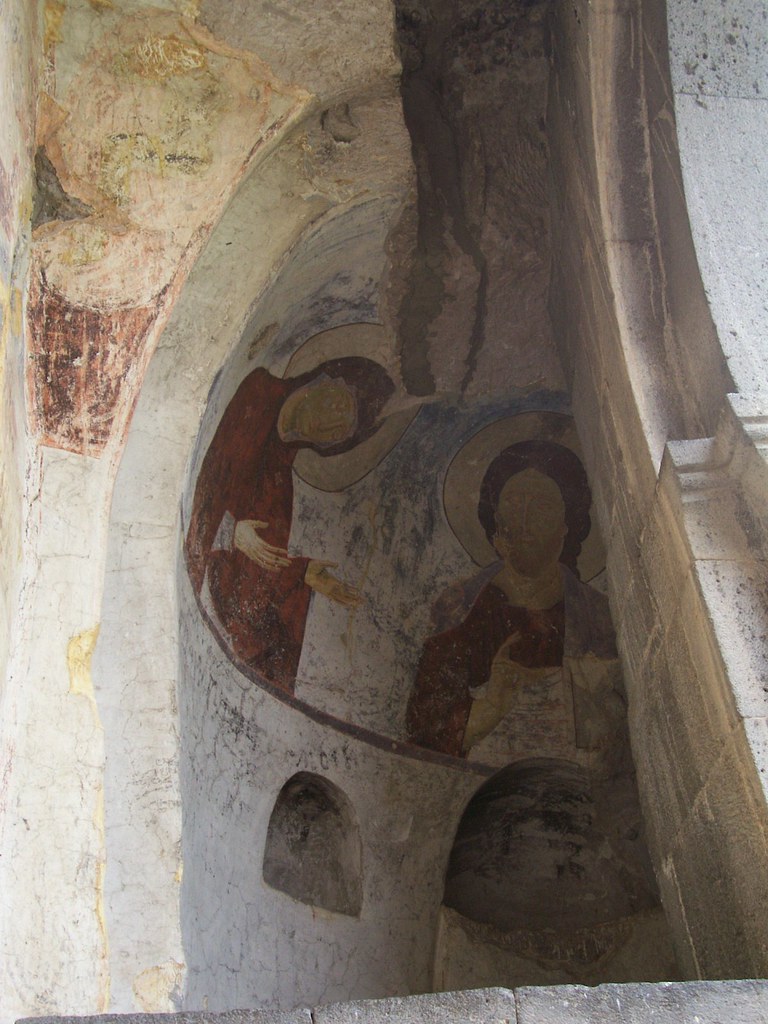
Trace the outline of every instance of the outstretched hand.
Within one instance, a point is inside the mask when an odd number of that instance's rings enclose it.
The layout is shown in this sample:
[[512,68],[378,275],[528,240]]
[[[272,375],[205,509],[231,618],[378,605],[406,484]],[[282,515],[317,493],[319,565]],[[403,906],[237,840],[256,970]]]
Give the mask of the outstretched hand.
[[268,523],[255,520],[242,520],[236,523],[234,534],[234,545],[250,559],[269,571],[274,572],[289,565],[290,561],[287,550],[270,545],[260,536],[258,531],[268,527]]
[[327,570],[338,565],[334,562],[319,560],[310,560],[305,575],[305,581],[311,589],[347,607],[358,607],[363,601],[358,589],[342,581]]

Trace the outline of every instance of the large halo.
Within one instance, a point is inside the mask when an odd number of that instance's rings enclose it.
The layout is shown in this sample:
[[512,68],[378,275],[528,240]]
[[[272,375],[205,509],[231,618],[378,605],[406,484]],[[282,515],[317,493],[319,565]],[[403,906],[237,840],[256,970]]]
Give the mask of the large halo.
[[391,335],[382,324],[359,322],[345,325],[324,331],[309,338],[293,354],[283,374],[285,378],[295,377],[308,372],[327,361],[348,356],[358,356],[370,359],[385,368],[395,384],[395,395],[388,403],[381,424],[372,436],[348,451],[337,455],[323,455],[309,448],[300,449],[294,461],[293,469],[300,478],[315,488],[326,491],[341,491],[357,482],[381,462],[398,441],[418,412],[418,405],[410,405],[403,409],[404,391],[397,367],[396,348]]
[[[478,432],[460,450],[449,465],[444,484],[444,505],[449,525],[464,548],[478,565],[488,566],[499,558],[488,540],[478,518],[477,512],[482,481],[488,467],[495,457],[513,443],[535,439],[551,441],[570,449],[582,460],[582,454],[574,423],[571,416],[545,411],[518,414],[495,421]],[[590,510],[591,531],[583,543],[578,560],[579,577],[586,583],[598,576],[605,566],[605,552],[592,506]]]

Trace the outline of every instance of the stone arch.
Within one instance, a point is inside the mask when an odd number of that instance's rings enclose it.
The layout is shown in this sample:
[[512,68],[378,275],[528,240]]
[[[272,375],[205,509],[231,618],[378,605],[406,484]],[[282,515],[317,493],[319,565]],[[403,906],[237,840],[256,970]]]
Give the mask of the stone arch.
[[[317,320],[330,327],[374,313],[388,227],[400,208],[402,187],[409,173],[406,136],[396,125],[397,98],[388,90],[382,95],[349,101],[356,117],[372,131],[362,144],[376,146],[376,110],[395,149],[380,190],[350,189],[341,210],[317,178],[305,201],[297,203],[294,195],[306,186],[300,155],[308,132],[321,131],[319,110],[268,154],[234,194],[184,286],[145,377],[118,468],[111,502],[100,635],[92,666],[108,757],[104,780],[105,828],[108,867],[104,885],[104,915],[111,939],[109,953],[114,1004],[134,1006],[134,981],[150,964],[177,963],[172,989],[193,989],[202,957],[196,954],[195,908],[190,909],[189,894],[200,849],[188,844],[189,833],[199,827],[209,860],[199,866],[202,889],[208,888],[218,855],[228,863],[227,851],[214,846],[207,797],[218,816],[223,811],[216,792],[199,800],[201,764],[190,765],[190,754],[198,740],[197,725],[211,731],[205,705],[189,689],[188,665],[180,665],[183,621],[189,610],[179,589],[187,573],[179,559],[183,511],[180,503],[201,442],[201,424],[210,394],[226,397],[226,387],[270,339],[277,319],[293,337],[310,335]],[[142,940],[135,942],[135,899],[156,911],[156,926],[144,928]],[[222,949],[243,923],[235,922],[230,931],[217,920],[210,939]],[[252,977],[230,996],[240,1005],[253,1005]],[[206,980],[199,983],[212,1007],[229,999]],[[263,827],[256,841],[263,843],[269,809],[265,803],[254,817]],[[151,778],[154,796],[147,801],[140,793]],[[190,707],[201,714],[191,729]],[[305,296],[304,304],[292,302],[296,293]],[[197,664],[201,672],[212,671],[204,661]],[[321,267],[317,252],[326,247]]]

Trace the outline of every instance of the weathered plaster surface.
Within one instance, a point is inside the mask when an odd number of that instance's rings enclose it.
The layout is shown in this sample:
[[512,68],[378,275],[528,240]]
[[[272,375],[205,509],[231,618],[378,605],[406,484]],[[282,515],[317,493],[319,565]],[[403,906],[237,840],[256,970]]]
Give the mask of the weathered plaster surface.
[[[0,154],[0,207],[2,623],[14,640],[2,707],[2,1014],[262,1003],[274,1006],[430,987],[444,867],[462,807],[485,775],[385,745],[400,734],[408,676],[426,631],[430,586],[461,576],[468,564],[443,520],[435,471],[440,429],[473,430],[496,401],[570,392],[607,548],[611,594],[629,688],[631,722],[654,861],[684,971],[691,976],[766,972],[766,673],[764,356],[762,173],[754,146],[764,136],[761,7],[740,4],[735,25],[672,3],[673,73],[671,88],[661,3],[557,5],[548,60],[535,4],[488,22],[462,0],[455,39],[445,5],[398,5],[419,185],[416,197],[397,84],[396,25],[390,3],[329,2],[304,11],[292,5],[190,0],[48,0],[40,46],[34,4],[5,3],[0,23],[14,78],[0,78],[7,131]],[[316,331],[369,318],[388,331],[387,365],[419,396],[441,391],[402,441],[414,478],[384,465],[359,487],[354,542],[325,527],[348,512],[343,500],[296,485],[297,543],[325,544],[331,557],[354,552],[361,580],[382,580],[383,632],[368,605],[350,620],[315,603],[298,687],[315,701],[312,716],[253,686],[221,652],[190,593],[180,551],[185,522],[180,514],[219,416],[248,369],[268,358],[275,371]],[[364,896],[361,917],[323,912],[268,888],[261,877],[261,852],[273,801],[288,777],[302,769],[324,775],[344,791],[360,814]],[[31,130],[39,49],[47,62],[37,133],[40,195],[33,245],[27,366],[21,348],[34,144]],[[411,523],[407,499],[433,532],[430,565],[419,548],[385,552],[385,527],[404,539]],[[478,935],[452,937],[450,971],[472,981]],[[339,692],[315,699],[321,663]],[[341,708],[350,730],[322,719]],[[44,447],[27,452],[30,422]],[[458,395],[489,400],[477,414]],[[676,152],[675,115],[683,142],[682,168]],[[426,23],[436,47],[419,49]],[[548,210],[547,167],[557,188]],[[526,101],[512,123],[511,97]]]
[[[181,823],[179,819],[177,693],[179,645],[175,591],[178,551],[178,496],[184,489],[185,467],[195,439],[211,376],[235,327],[241,328],[259,272],[266,277],[271,265],[266,253],[249,261],[250,277],[237,283],[221,303],[211,301],[211,262],[223,258],[238,267],[253,238],[274,230],[275,243],[289,248],[303,225],[290,217],[292,209],[305,218],[318,210],[318,203],[298,207],[269,186],[286,167],[280,160],[257,181],[252,180],[220,227],[173,320],[149,376],[119,474],[113,508],[104,619],[95,666],[98,693],[113,756],[106,782],[113,838],[107,875],[108,913],[113,933],[124,935],[128,945],[121,955],[119,939],[113,938],[113,988],[118,1005],[132,1005],[132,977],[163,958],[165,948],[178,948]],[[386,202],[353,207],[337,228],[330,220],[327,237],[334,240],[322,261],[330,277],[321,285],[316,278],[318,253],[309,230],[309,259],[297,258],[272,305],[262,309],[267,323],[315,315],[343,316],[352,303],[369,312],[371,299],[365,293],[380,272],[381,253],[390,207]],[[156,906],[156,925],[135,948],[132,923],[138,906]],[[197,348],[188,346],[189,324],[202,325],[210,317],[208,330],[196,330]],[[304,288],[309,308],[290,302]],[[143,612],[147,603],[153,609],[151,629]],[[152,796],[146,796],[147,779],[153,778]],[[357,273],[348,274],[350,251]],[[151,871],[158,858],[165,868],[161,872]],[[183,380],[188,390],[180,392],[178,381]],[[247,362],[247,345],[240,357]]]
[[171,302],[228,197],[249,165],[310,101],[307,91],[279,82],[256,54],[225,45],[191,19],[149,7],[131,13],[81,2],[63,5],[48,38],[48,93],[38,136],[66,194],[86,205],[86,216],[48,220],[35,233],[32,307],[33,339],[30,384],[34,418],[45,442],[96,456],[108,442],[115,417],[119,438],[128,420],[144,370]]
[[[180,528],[178,499],[184,493],[188,460],[195,462],[196,440],[212,381],[243,332],[250,341],[236,350],[229,380],[237,379],[271,339],[289,357],[286,342],[319,323],[332,326],[349,318],[371,318],[375,311],[387,235],[410,184],[408,148],[396,98],[385,87],[383,96],[349,102],[350,115],[361,132],[352,143],[336,142],[317,113],[243,183],[213,235],[182,294],[149,369],[119,471],[112,508],[102,627],[94,661],[94,675],[110,756],[106,771],[107,835],[106,915],[110,930],[113,1006],[137,1007],[137,978],[170,960],[185,965],[189,956],[179,931],[180,883],[190,869],[183,856],[178,751],[183,739],[178,722],[179,642],[176,586]],[[164,994],[166,1011],[180,1005],[185,987],[183,965],[179,983],[172,977]],[[153,924],[136,935],[137,914],[146,922],[150,913]]]
[[[181,876],[176,716],[175,520],[183,473],[208,389],[234,334],[239,336],[252,302],[306,226],[336,202],[388,190],[396,207],[408,180],[407,145],[391,95],[394,61],[387,27],[386,78],[370,72],[371,100],[350,101],[351,115],[365,130],[378,125],[395,162],[336,140],[317,115],[280,153],[209,249],[210,261],[199,265],[195,299],[182,305],[149,399],[153,409],[125,463],[125,487],[116,500],[106,596],[102,603],[111,493],[119,447],[159,329],[204,241],[245,170],[268,155],[294,118],[314,102],[302,84],[281,86],[255,52],[236,51],[193,22],[198,4],[50,3],[46,9],[47,100],[43,100],[38,137],[65,193],[81,201],[55,207],[63,215],[36,228],[33,275],[38,300],[30,321],[55,327],[54,335],[31,332],[30,394],[43,404],[28,411],[47,444],[41,453],[28,562],[34,582],[16,630],[17,654],[10,683],[13,712],[5,721],[17,753],[4,777],[8,818],[2,858],[13,878],[4,886],[2,1013],[13,1017],[26,1010],[100,1010],[109,1005],[169,1010],[178,1004],[186,961],[179,937],[178,893]],[[82,638],[101,625],[93,666],[96,705],[87,692]],[[352,45],[343,16],[336,25],[337,53]],[[10,410],[23,430],[18,371]],[[349,179],[363,166],[370,176],[356,186]],[[161,609],[148,630],[147,608]],[[152,138],[137,141],[142,122]],[[70,693],[70,667],[79,683]],[[294,59],[297,82],[303,63]]]
[[93,1005],[104,1009],[108,1004],[107,945],[102,897],[104,864],[103,735],[90,677],[90,658],[98,630],[101,583],[98,561],[92,558],[93,546],[105,541],[96,531],[83,532],[83,522],[105,524],[104,492],[108,465],[47,448],[41,458],[41,485],[33,507],[37,561],[35,578],[16,624],[16,654],[9,679],[14,699],[9,723],[15,727],[15,759],[9,785],[9,811],[3,854],[11,877],[4,886],[5,905],[4,936],[6,962],[4,1004],[11,1011],[30,1004],[28,948],[50,948],[50,957],[35,959],[33,1000],[38,1007]]
[[319,96],[341,102],[386,89],[386,82],[398,75],[400,68],[394,37],[394,14],[390,0],[369,0],[364,5],[346,0],[334,0],[309,8],[299,7],[281,0],[277,3],[262,5],[243,0],[233,0],[225,4],[212,0],[198,0],[198,21],[225,43],[257,52],[281,79],[298,83]]
[[28,511],[29,491],[34,491],[35,466],[28,444],[23,384],[25,277],[29,262],[30,222],[32,207],[35,108],[38,86],[42,24],[37,3],[9,2],[0,10],[0,108],[4,125],[0,142],[0,849],[0,950],[3,982],[2,1002],[11,1014],[31,1004],[19,996],[19,981],[24,977],[23,950],[4,925],[13,919],[26,888],[27,874],[14,858],[12,836],[20,813],[18,781],[29,777],[30,768],[26,746],[29,695],[19,683],[23,678],[23,641],[18,631],[35,566],[29,557],[29,539],[35,528]]
[[16,608],[21,570],[24,521],[23,500],[26,470],[26,438],[23,393],[18,386],[23,360],[24,276],[29,256],[29,218],[31,213],[35,107],[38,77],[37,51],[40,29],[35,5],[10,3],[5,5],[0,23],[0,48],[3,55],[0,79],[0,105],[5,126],[0,147],[0,507],[3,526],[0,537],[0,666],[5,667]]
[[[442,895],[442,870],[454,836],[445,823],[455,820],[478,781],[473,775],[397,756],[317,723],[245,681],[194,621],[194,599],[190,593],[184,598],[183,669],[184,774],[186,805],[183,919],[189,963],[188,1003],[224,1009],[255,1001],[276,1008],[331,1001],[346,991],[370,997],[392,991],[415,992],[429,988],[436,917]],[[266,886],[261,875],[267,824],[278,793],[287,776],[297,770],[315,771],[341,787],[359,814],[363,851],[363,903],[360,917],[337,915],[308,906]],[[213,779],[207,769],[214,750],[219,770]]]

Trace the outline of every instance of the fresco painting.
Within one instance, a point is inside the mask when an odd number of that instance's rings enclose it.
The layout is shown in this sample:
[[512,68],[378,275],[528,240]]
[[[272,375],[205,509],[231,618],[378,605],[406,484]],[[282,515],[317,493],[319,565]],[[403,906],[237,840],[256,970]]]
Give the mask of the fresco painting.
[[588,582],[601,570],[601,548],[590,510],[590,490],[564,397],[543,393],[470,406],[451,395],[411,404],[392,371],[366,355],[339,355],[330,330],[299,347],[280,377],[264,366],[251,370],[234,391],[202,460],[189,520],[185,551],[193,587],[219,641],[253,680],[344,723],[390,739],[415,755],[457,758],[490,769],[535,755],[614,763],[624,757],[624,709],[613,632],[605,596]]
[[327,560],[288,554],[293,499],[292,466],[300,449],[308,447],[325,456],[348,450],[375,433],[383,407],[394,388],[384,368],[371,360],[353,356],[324,362],[309,372],[282,380],[260,367],[247,375],[227,408],[204,459],[197,484],[187,543],[189,571],[196,592],[202,595],[217,628],[223,632],[237,657],[286,691],[292,691],[299,660],[310,596],[313,591],[345,606],[353,606],[361,600],[357,590],[334,573],[335,566]]
[[507,764],[511,758],[540,755],[569,756],[589,732],[600,732],[602,723],[590,716],[590,729],[581,720],[586,701],[579,700],[573,686],[612,695],[618,667],[606,597],[578,579],[578,561],[582,544],[590,532],[590,492],[584,468],[572,449],[550,440],[533,438],[510,445],[492,459],[482,479],[475,515],[496,557],[485,570],[460,585],[459,600],[442,601],[435,616],[443,627],[425,641],[407,714],[408,736],[418,745],[495,765]]

